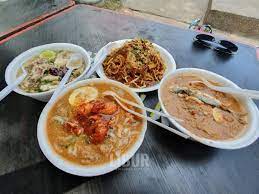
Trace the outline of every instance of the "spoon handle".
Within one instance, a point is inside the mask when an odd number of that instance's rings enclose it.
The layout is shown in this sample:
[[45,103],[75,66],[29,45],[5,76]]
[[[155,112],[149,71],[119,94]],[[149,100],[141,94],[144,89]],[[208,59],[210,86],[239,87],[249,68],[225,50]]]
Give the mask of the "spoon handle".
[[151,118],[147,116],[136,112],[130,109],[125,106],[115,97],[114,100],[115,98],[115,100],[123,109],[132,114],[145,119],[150,122],[163,128],[168,130],[169,131],[174,133],[186,139],[190,138],[191,137],[182,132],[168,126],[164,124],[154,120]]
[[201,78],[201,79],[205,85],[212,89],[220,92],[227,93],[235,95],[244,96],[249,97],[253,99],[259,100],[259,91],[254,90],[242,89],[238,88],[234,88],[223,86],[217,86],[213,85],[206,79],[202,77]]
[[15,89],[21,82],[25,79],[26,75],[22,75],[16,79],[15,82],[11,84],[6,86],[0,93],[0,101],[3,99]]
[[218,88],[214,88],[218,91],[231,94],[234,95],[244,96],[249,97],[256,100],[259,100],[259,91],[245,89],[241,89],[226,87],[216,87]]
[[85,77],[86,79],[90,77],[96,70],[99,66],[104,61],[106,57],[106,53],[112,48],[112,45],[113,47],[115,43],[113,42],[109,42],[111,43],[108,43],[106,47],[102,50],[100,57],[93,65],[87,73]]
[[55,90],[50,100],[49,99],[49,103],[52,103],[63,89],[69,78],[73,70],[73,68],[69,68],[69,69],[66,73],[65,75],[60,82],[58,86]]
[[254,90],[242,89],[241,88],[241,92],[245,94],[251,98],[254,99],[259,100],[259,91]]
[[102,55],[96,63],[94,63],[93,67],[88,71],[85,77],[86,77],[86,79],[90,77],[96,70],[99,66],[104,60],[106,56],[104,55]]

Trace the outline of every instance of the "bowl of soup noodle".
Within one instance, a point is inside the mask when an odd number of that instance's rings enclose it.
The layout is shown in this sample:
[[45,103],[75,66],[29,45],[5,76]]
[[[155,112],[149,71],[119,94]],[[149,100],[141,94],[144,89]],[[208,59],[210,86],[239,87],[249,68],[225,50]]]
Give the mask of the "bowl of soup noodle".
[[[105,91],[112,91],[123,98],[139,104],[143,105],[142,101],[136,93],[132,92],[129,88],[118,82],[110,80],[98,79],[91,79],[78,82],[67,87],[53,103],[48,103],[42,112],[39,119],[37,133],[38,140],[41,150],[50,162],[60,169],[68,173],[81,176],[95,176],[107,173],[120,167],[132,157],[141,145],[143,140],[147,125],[147,121],[132,114],[123,109],[113,98],[105,95]],[[130,109],[144,115],[147,113],[139,109],[124,104]]]
[[75,62],[78,63],[79,67],[73,71],[69,79],[69,84],[81,80],[90,67],[90,57],[86,50],[80,46],[68,43],[53,43],[35,47],[28,50],[22,53],[15,58],[11,62],[6,69],[5,74],[5,79],[7,84],[13,83],[22,73],[22,66],[27,73],[27,74],[24,80],[14,90],[16,93],[36,99],[42,101],[46,102],[49,100],[55,89],[58,85],[68,69],[67,69],[66,65],[71,55],[76,54],[80,54],[82,58]]
[[202,82],[201,77],[205,78],[212,84],[218,86],[225,86],[237,88],[239,87],[229,80],[215,73],[200,69],[190,68],[182,68],[184,69],[179,69],[165,77],[162,81],[158,93],[162,109],[166,113],[182,120],[181,122],[171,119],[172,124],[195,140],[206,145],[218,148],[227,149],[238,149],[250,145],[257,139],[259,134],[258,131],[258,108],[251,99],[245,97],[235,96],[213,90],[208,87]]

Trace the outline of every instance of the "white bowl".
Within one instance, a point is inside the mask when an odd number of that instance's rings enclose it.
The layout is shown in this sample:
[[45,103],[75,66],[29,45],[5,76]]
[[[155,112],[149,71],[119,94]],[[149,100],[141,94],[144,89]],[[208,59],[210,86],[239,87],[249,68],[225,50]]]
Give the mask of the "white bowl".
[[[254,102],[249,98],[238,98],[239,100],[244,106],[248,112],[248,125],[246,130],[241,136],[234,139],[221,141],[219,140],[212,140],[205,138],[200,137],[192,133],[175,120],[171,119],[170,120],[179,130],[188,135],[195,140],[206,145],[213,147],[224,149],[237,149],[245,147],[251,144],[256,141],[259,135],[259,120],[258,122],[259,114],[258,109]],[[168,78],[179,75],[183,74],[190,73],[201,75],[208,79],[218,82],[231,87],[240,88],[231,81],[215,73],[205,70],[193,68],[183,68],[175,71],[176,72],[171,73],[164,78],[161,82],[161,86],[162,86]],[[158,91],[158,95],[162,110],[167,114],[169,114],[166,109],[162,101],[161,96],[161,87],[160,87]]]
[[[43,51],[48,49],[53,50],[67,50],[75,52],[80,53],[85,61],[86,67],[84,71],[81,75],[71,82],[68,84],[70,84],[79,80],[83,79],[83,77],[86,73],[90,67],[91,61],[90,57],[86,50],[80,46],[68,43],[54,43],[50,44],[47,44],[35,47],[28,50],[22,53],[12,60],[11,62],[6,69],[5,74],[5,80],[8,85],[14,82],[17,78],[16,79],[17,72],[21,66],[21,65],[34,56],[39,54]],[[49,100],[53,93],[55,89],[50,90],[45,92],[31,93],[26,92],[17,87],[14,91],[19,94],[26,96],[31,97],[38,100],[46,102]]]
[[[158,45],[154,43],[153,42],[154,47],[158,50],[161,56],[164,61],[166,66],[166,70],[164,74],[165,77],[167,74],[176,70],[176,63],[172,55],[165,49]],[[119,40],[111,43],[116,43],[111,46],[105,45],[97,54],[95,58],[95,63],[101,56],[105,55],[106,57],[113,49],[121,47],[126,41],[129,41],[133,39],[122,39],[124,40]],[[139,89],[137,88],[130,88],[134,91],[140,93],[153,91],[158,89],[160,84],[161,83],[158,83],[154,85],[149,87]],[[105,78],[108,79],[105,74],[103,70],[103,66],[101,65],[100,65],[96,72],[101,78]],[[108,52],[103,52],[106,51],[106,48]]]
[[[92,79],[80,81],[70,85],[64,89],[56,99],[51,103],[47,103],[41,114],[38,122],[37,131],[37,136],[40,148],[48,160],[54,165],[58,168],[68,173],[75,175],[88,177],[93,176],[101,175],[112,171],[118,168],[128,161],[136,152],[142,144],[146,130],[147,126],[147,121],[143,120],[144,122],[143,127],[139,136],[137,140],[129,150],[117,159],[111,162],[96,166],[85,166],[76,164],[64,159],[53,150],[51,145],[49,142],[46,131],[46,124],[47,116],[52,107],[59,99],[62,96],[72,89],[91,83],[95,82],[101,82],[110,83],[119,87],[125,90],[131,94],[135,98],[137,102],[143,106],[143,104],[139,96],[135,93],[129,88],[122,84],[116,81],[101,79]],[[146,111],[142,113],[146,116]]]

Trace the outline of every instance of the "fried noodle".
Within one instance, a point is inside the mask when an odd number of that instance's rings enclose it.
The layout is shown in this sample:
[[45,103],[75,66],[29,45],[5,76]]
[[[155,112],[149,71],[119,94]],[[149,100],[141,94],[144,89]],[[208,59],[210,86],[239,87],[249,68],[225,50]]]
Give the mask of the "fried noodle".
[[134,88],[143,88],[147,87],[152,86],[161,81],[165,71],[165,67],[164,62],[159,53],[154,47],[150,41],[142,39],[133,39],[135,40],[128,41],[121,47],[112,51],[106,58],[103,63],[103,67],[105,75],[109,78],[120,82]]

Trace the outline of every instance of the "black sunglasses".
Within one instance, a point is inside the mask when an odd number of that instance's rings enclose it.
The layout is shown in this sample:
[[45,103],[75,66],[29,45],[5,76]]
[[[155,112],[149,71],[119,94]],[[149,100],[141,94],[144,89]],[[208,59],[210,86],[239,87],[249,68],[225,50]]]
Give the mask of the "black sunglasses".
[[201,45],[217,51],[229,54],[235,54],[238,50],[238,46],[233,43],[229,41],[225,40],[221,40],[217,41],[216,40],[213,36],[206,34],[199,34],[194,38],[194,42],[197,43],[199,43]]

